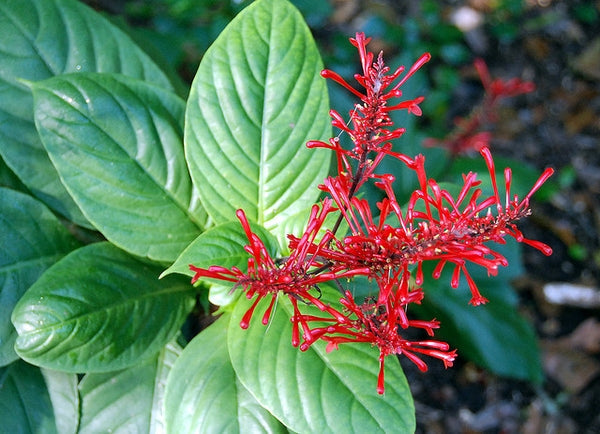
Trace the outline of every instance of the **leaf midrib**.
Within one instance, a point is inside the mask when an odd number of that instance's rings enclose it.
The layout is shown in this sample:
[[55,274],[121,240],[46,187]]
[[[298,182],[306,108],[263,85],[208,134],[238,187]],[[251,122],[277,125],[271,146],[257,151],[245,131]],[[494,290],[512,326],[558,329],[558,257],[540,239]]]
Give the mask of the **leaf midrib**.
[[[64,100],[54,89],[43,87],[45,91],[50,93],[56,98],[67,105],[91,123],[103,136],[107,137],[110,141],[116,145],[120,152],[124,154],[129,162],[133,162],[152,182],[155,186],[159,188],[169,199],[179,209],[190,219],[199,230],[203,229],[202,225],[193,214],[189,210],[190,204],[180,204],[176,197],[159,182],[136,158],[131,156],[111,134],[97,125],[89,115],[77,107]],[[94,84],[100,87],[111,96],[111,100],[122,109],[126,112],[118,100],[113,97],[113,93],[101,84],[94,80]],[[59,133],[54,129],[49,129],[55,135],[68,143],[72,143],[70,139]],[[69,81],[66,83],[74,87],[85,101],[85,96],[79,92],[79,88]],[[86,150],[85,154],[95,155],[93,153]],[[127,87],[129,86],[117,80],[123,86]],[[191,180],[190,182],[190,203],[191,201]],[[60,117],[54,119],[62,120]],[[149,110],[148,106],[144,107]],[[156,129],[154,124],[154,131]]]
[[[268,145],[265,141],[266,132],[268,124],[266,117],[267,112],[266,107],[267,98],[270,88],[267,81],[270,75],[272,60],[272,30],[273,26],[269,22],[268,29],[268,34],[266,38],[268,42],[268,50],[267,59],[263,81],[263,100],[261,117],[260,134],[259,173],[259,177],[257,185],[258,190],[257,213],[258,223],[263,227],[265,223],[265,215],[266,209],[264,193],[265,187],[267,183],[265,167],[267,162],[265,149]],[[269,16],[272,23],[273,19],[273,12]]]
[[[93,310],[86,313],[82,313],[63,321],[53,323],[43,327],[37,328],[32,331],[27,333],[28,335],[41,334],[45,332],[50,331],[58,327],[63,327],[90,317],[92,317],[102,311],[109,311],[129,304],[133,304],[144,301],[145,299],[162,296],[171,293],[177,294],[182,293],[189,292],[190,294],[194,292],[193,287],[186,288],[182,284],[182,289],[168,288],[161,289],[161,290],[143,294],[140,296],[129,298],[103,306],[99,309]],[[72,297],[62,297],[68,300],[72,299]],[[47,311],[43,311],[42,315],[45,316]]]

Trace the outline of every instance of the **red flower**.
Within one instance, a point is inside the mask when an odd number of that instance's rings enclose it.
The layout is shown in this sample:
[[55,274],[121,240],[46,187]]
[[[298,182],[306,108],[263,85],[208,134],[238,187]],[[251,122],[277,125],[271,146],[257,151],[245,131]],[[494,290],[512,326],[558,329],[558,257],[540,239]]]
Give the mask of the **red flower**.
[[529,93],[535,90],[535,84],[531,82],[522,80],[518,78],[513,78],[508,80],[496,79],[492,79],[486,64],[483,59],[478,58],[474,60],[474,65],[480,77],[480,79],[487,93],[487,97],[491,99],[493,103],[500,98],[511,97],[526,93]]
[[[369,271],[364,268],[337,271],[327,268],[318,255],[321,246],[326,245],[332,237],[331,232],[327,232],[317,245],[315,241],[327,215],[333,210],[330,200],[324,200],[321,207],[313,205],[305,233],[301,238],[295,240],[294,246],[289,257],[282,261],[275,261],[270,255],[261,239],[252,231],[243,210],[238,210],[236,214],[245,232],[249,242],[245,249],[249,254],[247,271],[245,272],[236,267],[229,269],[219,266],[212,266],[207,269],[189,266],[195,273],[192,283],[203,277],[233,282],[233,289],[240,287],[246,292],[246,296],[249,300],[256,295],[255,301],[242,318],[240,326],[246,330],[257,304],[264,298],[271,295],[271,299],[262,319],[262,323],[267,325],[274,304],[279,294],[284,294],[288,296],[297,310],[297,299],[314,304],[323,309],[326,307],[308,291],[317,284],[339,278],[353,276],[357,274],[365,274]],[[298,346],[297,338],[293,345]],[[318,273],[313,270],[325,270]]]
[[[436,181],[427,177],[424,166],[425,158],[419,154],[408,166],[416,172],[420,186],[411,196],[404,214],[392,190],[393,175],[379,176],[378,184],[388,196],[377,204],[380,212],[379,223],[375,223],[370,205],[366,200],[348,196],[348,192],[337,178],[327,178],[322,188],[330,194],[347,222],[351,233],[342,240],[332,239],[335,248],[323,247],[319,254],[340,268],[368,267],[371,271],[370,276],[382,282],[389,278],[403,276],[411,265],[417,264],[417,285],[423,281],[421,266],[423,261],[438,261],[433,277],[438,278],[447,262],[455,265],[451,287],[457,288],[461,273],[465,276],[472,294],[471,304],[478,305],[486,302],[467,270],[466,263],[470,262],[486,268],[489,274],[495,275],[499,266],[507,266],[507,260],[489,246],[490,242],[504,243],[507,235],[530,245],[549,255],[552,250],[545,244],[525,238],[515,225],[518,220],[530,214],[529,197],[553,174],[553,169],[547,169],[524,199],[510,198],[510,169],[505,170],[506,184],[505,204],[503,204],[497,186],[493,161],[489,149],[485,148],[481,152],[488,166],[494,191],[493,196],[482,199],[475,173],[465,175],[462,189],[455,198],[446,190],[441,188]],[[379,303],[384,303],[389,294],[386,285],[380,284]]]
[[[400,330],[412,327],[424,329],[429,336],[433,336],[433,330],[439,328],[439,322],[435,320],[427,321],[407,319],[405,310],[407,305],[414,302],[419,303],[423,296],[421,289],[408,292],[408,278],[400,280],[399,285],[407,286],[403,290],[389,291],[393,296],[388,297],[385,303],[381,304],[368,300],[361,304],[357,304],[349,291],[345,291],[345,297],[339,301],[345,307],[346,315],[342,320],[332,320],[334,324],[314,328],[300,348],[305,350],[316,340],[320,338],[328,343],[326,350],[331,351],[338,348],[339,344],[364,342],[378,347],[380,353],[379,360],[380,365],[377,388],[379,394],[384,394],[384,360],[389,355],[403,355],[416,364],[422,372],[428,369],[426,364],[419,355],[425,355],[440,359],[446,367],[451,367],[456,356],[456,350],[449,351],[449,345],[443,342],[431,340],[411,341],[402,337]],[[325,321],[321,318],[306,317],[304,321]]]
[[[347,123],[342,116],[334,110],[330,111],[333,126],[350,135],[355,146],[351,151],[341,148],[338,137],[331,138],[328,144],[317,140],[306,143],[309,148],[322,147],[335,150],[337,158],[339,176],[344,179],[352,179],[356,185],[352,189],[357,189],[373,172],[385,154],[397,156],[402,155],[391,152],[391,140],[398,138],[405,132],[404,128],[389,129],[394,125],[389,115],[391,111],[404,109],[418,116],[422,114],[419,104],[425,99],[421,97],[388,106],[388,100],[403,96],[400,88],[418,69],[430,59],[430,53],[423,54],[398,82],[394,84],[404,71],[403,65],[390,74],[390,68],[386,66],[381,51],[375,62],[373,53],[368,51],[366,47],[371,39],[365,37],[364,33],[358,33],[349,41],[358,49],[363,74],[357,74],[353,77],[364,90],[358,90],[346,82],[339,74],[327,69],[323,70],[321,75],[338,83],[361,100],[361,104],[357,104],[349,114],[351,120]],[[355,175],[348,158],[359,160]],[[372,159],[367,155],[372,152],[376,153]]]
[[[293,307],[292,324],[292,344],[304,351],[320,338],[327,342],[327,352],[337,348],[339,344],[364,342],[377,347],[379,351],[378,393],[384,393],[384,360],[389,355],[405,355],[423,371],[428,370],[423,355],[440,359],[446,367],[452,366],[457,353],[446,343],[430,339],[411,341],[402,332],[410,327],[425,330],[430,337],[440,322],[409,319],[407,312],[411,303],[420,303],[423,298],[423,261],[435,261],[433,277],[438,279],[447,263],[454,267],[450,285],[456,289],[462,273],[471,291],[471,305],[487,303],[467,269],[468,262],[484,267],[490,275],[496,275],[499,266],[507,266],[507,260],[490,246],[490,242],[503,243],[508,235],[549,255],[552,250],[543,243],[525,238],[515,224],[530,214],[529,199],[554,171],[547,168],[523,199],[511,195],[511,170],[505,168],[505,194],[501,197],[497,184],[493,159],[487,146],[490,134],[478,130],[488,113],[476,114],[453,139],[451,150],[478,149],[484,157],[491,178],[493,193],[484,198],[475,173],[464,174],[460,191],[454,196],[426,174],[424,156],[412,157],[393,151],[391,141],[403,134],[404,128],[394,128],[389,113],[393,110],[406,110],[419,116],[422,97],[393,104],[390,99],[403,96],[400,87],[431,57],[426,53],[402,76],[404,68],[400,67],[391,74],[380,53],[375,61],[373,53],[367,51],[368,38],[361,32],[351,42],[359,51],[362,73],[354,76],[361,90],[351,86],[335,72],[325,69],[321,76],[334,80],[361,100],[351,112],[349,123],[336,111],[331,110],[332,125],[349,135],[354,144],[351,150],[342,149],[338,136],[328,142],[310,141],[306,146],[328,148],[336,151],[338,174],[326,179],[320,187],[329,197],[312,207],[306,229],[300,238],[288,234],[290,255],[285,258],[273,259],[261,239],[252,231],[243,210],[236,212],[250,244],[244,247],[249,256],[246,271],[215,266],[205,269],[189,265],[195,273],[192,283],[204,277],[231,282],[234,289],[241,287],[248,299],[256,298],[239,323],[242,328],[248,327],[255,308],[263,298],[271,298],[261,322],[267,324],[278,295],[287,295]],[[419,186],[411,195],[403,208],[399,203],[393,189],[394,175],[376,174],[374,170],[387,154],[398,159],[416,174]],[[532,90],[530,83],[513,80],[505,82],[491,79],[484,63],[476,62],[486,92],[485,111],[499,99]],[[343,280],[362,274],[377,284],[378,293],[359,304],[343,286]],[[386,194],[375,213],[368,199],[356,197],[357,190],[370,178]],[[339,309],[321,301],[319,285],[334,280],[342,295]],[[339,211],[338,219],[331,229],[323,230],[326,216]],[[319,309],[320,314],[302,314],[301,304],[310,304]],[[350,231],[343,236],[335,236],[344,220]]]

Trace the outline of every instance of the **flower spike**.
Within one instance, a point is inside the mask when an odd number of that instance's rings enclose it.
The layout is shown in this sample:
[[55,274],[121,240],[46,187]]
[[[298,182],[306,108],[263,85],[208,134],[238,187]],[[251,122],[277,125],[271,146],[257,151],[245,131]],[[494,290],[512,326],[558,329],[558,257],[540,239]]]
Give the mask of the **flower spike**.
[[[274,257],[254,231],[242,209],[235,212],[249,242],[244,248],[248,256],[246,269],[214,265],[204,269],[190,264],[194,283],[202,279],[216,279],[232,284],[232,290],[241,289],[252,302],[240,320],[241,328],[249,327],[255,310],[264,298],[268,300],[261,322],[267,325],[279,297],[286,297],[291,305],[291,344],[305,352],[318,340],[327,342],[326,351],[332,351],[347,343],[364,343],[378,348],[377,393],[385,392],[385,358],[391,356],[404,355],[422,371],[429,369],[425,356],[440,360],[446,368],[452,366],[457,354],[446,342],[435,340],[433,332],[441,326],[438,320],[411,319],[410,306],[421,303],[426,294],[425,262],[433,262],[432,278],[439,279],[445,266],[450,267],[449,287],[457,288],[463,280],[471,293],[469,304],[478,306],[488,302],[470,273],[471,266],[483,267],[491,277],[496,275],[500,266],[507,266],[507,259],[495,249],[494,243],[503,244],[508,236],[550,254],[550,247],[538,241],[526,239],[517,227],[517,222],[531,213],[529,203],[532,196],[554,172],[547,168],[522,199],[511,193],[512,170],[504,169],[504,193],[500,193],[494,160],[488,146],[489,134],[477,131],[482,118],[475,118],[455,137],[453,146],[479,150],[487,167],[492,186],[492,194],[485,197],[476,173],[464,173],[458,194],[454,194],[427,174],[424,155],[409,156],[394,150],[392,141],[402,136],[406,130],[393,125],[390,112],[401,109],[419,117],[423,97],[402,101],[393,100],[402,96],[401,88],[432,56],[424,53],[407,71],[401,66],[390,72],[381,52],[376,56],[368,50],[369,39],[361,32],[349,40],[357,49],[362,71],[354,76],[358,86],[352,86],[336,72],[324,70],[321,75],[336,82],[360,100],[349,113],[349,122],[338,111],[330,110],[331,124],[341,132],[327,142],[316,140],[307,142],[307,148],[324,148],[334,151],[337,161],[337,174],[327,177],[319,187],[325,196],[321,203],[311,207],[306,226],[301,236],[288,235],[289,256],[282,258]],[[400,204],[394,188],[395,175],[376,171],[385,156],[397,158],[415,175],[418,187]],[[475,62],[486,91],[495,102],[500,97],[529,91],[525,82],[492,80],[484,63]],[[356,276],[366,276],[369,281],[369,295],[358,297],[348,290],[346,282]],[[373,182],[383,196],[375,203],[358,192],[366,182]],[[333,287],[339,290],[337,303],[326,303],[321,297]],[[428,334],[425,339],[410,340],[406,332],[410,328]],[[340,142],[340,134],[347,134],[353,145],[345,149]],[[327,224],[329,216],[337,216],[332,226]]]

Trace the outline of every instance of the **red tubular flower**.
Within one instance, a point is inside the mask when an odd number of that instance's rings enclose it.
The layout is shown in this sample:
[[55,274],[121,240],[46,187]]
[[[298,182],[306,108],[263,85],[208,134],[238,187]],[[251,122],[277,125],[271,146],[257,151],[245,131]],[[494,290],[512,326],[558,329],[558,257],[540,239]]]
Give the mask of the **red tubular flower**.
[[[439,321],[409,320],[406,316],[405,308],[409,303],[421,301],[422,293],[420,289],[410,292],[407,297],[390,296],[384,304],[375,303],[368,300],[361,304],[357,304],[349,291],[345,291],[345,297],[340,300],[347,314],[342,321],[330,320],[334,323],[312,329],[309,336],[302,345],[300,349],[305,349],[318,339],[328,342],[326,350],[331,351],[338,348],[339,344],[350,343],[368,343],[379,348],[380,353],[379,360],[380,365],[377,388],[379,394],[384,394],[384,360],[389,355],[403,355],[416,364],[422,372],[428,369],[426,364],[419,355],[425,355],[440,359],[446,367],[451,367],[456,356],[456,350],[450,351],[447,343],[433,340],[411,341],[403,338],[399,331],[411,327],[425,329],[429,336],[433,336],[433,330],[439,328]],[[306,316],[305,322],[315,321],[324,322],[322,318]],[[397,294],[402,291],[390,291],[390,294]]]
[[474,60],[474,65],[480,77],[480,79],[484,87],[490,98],[494,100],[498,98],[511,97],[526,93],[529,93],[535,90],[535,84],[531,82],[522,80],[518,78],[513,78],[508,80],[496,79],[492,79],[487,66],[484,60],[480,58]]
[[[212,266],[206,269],[189,265],[195,273],[192,283],[202,278],[216,279],[233,283],[233,289],[240,287],[253,302],[240,321],[241,328],[247,328],[256,307],[262,299],[271,297],[261,321],[266,326],[279,294],[287,296],[293,306],[291,344],[305,351],[316,341],[322,339],[330,351],[345,343],[367,343],[379,349],[378,393],[384,393],[384,361],[388,355],[404,355],[423,371],[428,370],[423,355],[440,359],[446,367],[452,366],[456,353],[447,343],[429,339],[412,341],[403,336],[403,331],[411,327],[423,330],[431,337],[440,325],[435,319],[428,321],[410,319],[407,312],[411,303],[420,303],[423,298],[423,262],[434,261],[433,277],[438,279],[447,263],[453,268],[449,286],[456,288],[463,277],[471,292],[471,305],[487,303],[467,268],[470,263],[484,267],[490,275],[496,275],[499,266],[507,266],[507,260],[490,246],[491,242],[504,243],[507,235],[549,254],[552,250],[543,243],[525,238],[516,225],[517,221],[530,214],[529,199],[554,172],[547,168],[528,193],[521,199],[510,192],[512,177],[510,169],[504,171],[505,193],[501,196],[498,188],[493,160],[487,145],[490,133],[477,131],[487,113],[474,116],[456,138],[457,146],[480,150],[489,171],[493,190],[489,197],[484,197],[475,173],[463,175],[461,190],[454,195],[426,175],[424,158],[421,154],[413,158],[392,150],[391,141],[404,133],[404,128],[394,128],[389,113],[394,110],[406,110],[415,115],[421,115],[421,97],[392,104],[391,99],[403,96],[400,87],[431,57],[426,52],[406,73],[403,66],[390,73],[381,53],[376,57],[366,49],[370,39],[360,32],[350,42],[358,49],[362,72],[354,77],[360,87],[354,88],[335,72],[324,69],[321,76],[333,80],[360,99],[351,112],[348,123],[337,111],[330,111],[333,126],[350,136],[354,144],[352,149],[343,149],[337,136],[328,142],[309,141],[307,147],[326,147],[336,152],[338,175],[326,178],[320,187],[329,197],[312,207],[306,228],[301,237],[288,235],[290,256],[276,260],[272,258],[262,240],[253,232],[243,211],[238,209],[237,214],[248,240],[245,250],[249,255],[246,271],[233,267]],[[375,169],[386,155],[396,157],[415,173],[419,185],[403,208],[399,205],[393,189],[394,176],[390,174],[375,174]],[[530,91],[530,84],[516,80],[506,81],[492,80],[484,63],[475,62],[487,94],[483,105],[486,110],[500,98]],[[377,285],[377,293],[359,304],[343,286],[343,280],[358,275],[366,276]],[[386,194],[374,210],[369,201],[356,195],[359,188],[370,178]],[[342,296],[339,309],[320,300],[319,284],[335,280]],[[338,219],[331,229],[322,231],[327,215],[339,211]],[[305,314],[300,310],[303,304],[314,305],[320,313]],[[344,220],[350,231],[342,237],[335,235]]]
[[468,262],[484,267],[492,275],[497,274],[498,267],[507,265],[506,258],[490,247],[490,242],[504,243],[507,235],[547,253],[551,254],[551,249],[543,243],[525,238],[515,225],[518,220],[530,214],[529,200],[532,195],[553,173],[553,169],[547,169],[524,198],[510,197],[510,170],[505,171],[506,191],[503,205],[497,186],[493,161],[488,149],[484,148],[482,152],[490,173],[494,192],[490,197],[482,198],[475,173],[465,174],[463,187],[455,198],[425,174],[424,157],[418,156],[406,165],[416,172],[420,187],[411,196],[404,214],[395,197],[392,185],[394,178],[390,175],[378,177],[377,185],[385,191],[387,197],[378,204],[380,215],[376,224],[369,204],[366,200],[348,196],[348,192],[337,178],[327,178],[322,188],[330,194],[348,224],[351,233],[342,240],[332,239],[335,248],[323,248],[319,254],[340,268],[368,267],[371,271],[370,276],[378,282],[380,290],[378,303],[384,303],[389,294],[385,283],[387,279],[403,277],[413,263],[417,265],[417,284],[422,282],[421,264],[425,261],[437,261],[433,276],[438,278],[447,262],[455,266],[451,286],[455,288],[459,285],[460,275],[464,276],[472,293],[471,304],[478,305],[488,302],[480,293],[466,266]]
[[512,178],[512,174],[510,168],[506,168],[504,172],[505,178],[505,203],[503,208],[502,205],[496,181],[494,163],[489,149],[485,148],[480,151],[485,160],[489,171],[494,191],[494,196],[496,200],[498,213],[498,218],[504,220],[508,234],[518,241],[529,245],[539,250],[547,256],[552,255],[552,249],[547,245],[538,241],[525,238],[517,228],[513,222],[531,214],[529,206],[529,201],[533,194],[551,177],[554,172],[553,168],[546,168],[523,199],[519,201],[518,195],[511,196],[510,191]]
[[[389,106],[387,100],[403,96],[400,88],[418,69],[430,59],[430,53],[423,54],[398,82],[394,84],[404,71],[404,67],[400,66],[392,74],[383,59],[383,54],[379,53],[376,62],[372,52],[367,51],[367,45],[371,39],[365,37],[364,33],[358,33],[350,41],[358,50],[363,74],[357,74],[353,77],[364,90],[358,90],[346,82],[339,74],[327,69],[323,70],[321,75],[336,82],[361,100],[350,113],[350,120],[347,124],[342,116],[334,110],[330,111],[333,126],[348,134],[354,143],[354,147],[351,151],[342,149],[337,138],[330,139],[329,143],[318,141],[308,141],[307,147],[322,147],[335,150],[338,162],[338,173],[346,173],[353,177],[353,171],[347,158],[359,160],[356,172],[360,174],[354,179],[360,184],[371,175],[384,154],[399,155],[391,152],[390,141],[399,137],[405,132],[404,128],[389,129],[393,124],[389,114],[393,110],[407,110],[411,113],[420,116],[422,112],[419,106],[424,98],[420,97]],[[377,153],[375,159],[369,160],[367,156],[371,152]]]
[[[267,324],[278,294],[287,294],[296,309],[298,299],[314,304],[323,309],[327,308],[308,291],[317,284],[339,278],[348,277],[369,272],[364,267],[351,270],[341,270],[337,272],[328,268],[322,273],[310,272],[316,269],[326,269],[318,254],[321,247],[328,243],[333,235],[328,231],[317,245],[315,240],[328,214],[334,210],[330,200],[325,199],[320,208],[317,204],[312,207],[306,230],[300,239],[296,239],[290,256],[281,263],[275,261],[270,255],[261,239],[253,232],[243,211],[239,209],[236,213],[250,243],[244,249],[250,254],[247,273],[236,267],[229,269],[218,266],[212,266],[206,269],[189,265],[190,269],[195,272],[192,283],[203,277],[233,282],[233,290],[239,286],[246,292],[246,297],[251,300],[256,294],[256,299],[241,320],[240,325],[244,329],[248,327],[255,308],[264,297],[272,296],[262,320],[262,324]],[[297,339],[294,345],[299,345]]]

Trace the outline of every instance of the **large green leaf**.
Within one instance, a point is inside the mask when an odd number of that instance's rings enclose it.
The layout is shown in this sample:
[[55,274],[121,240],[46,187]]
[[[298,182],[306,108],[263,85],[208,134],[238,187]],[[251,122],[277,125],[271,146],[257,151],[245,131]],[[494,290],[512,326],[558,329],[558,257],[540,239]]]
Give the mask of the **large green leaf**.
[[175,364],[168,379],[165,403],[167,433],[213,433],[263,432],[265,433],[286,432],[285,427],[266,410],[260,406],[252,396],[236,379],[235,373],[231,364],[227,348],[227,328],[230,315],[225,315],[199,334],[188,344]]
[[14,309],[12,320],[19,335],[14,348],[22,358],[37,365],[67,372],[105,372],[126,368],[158,352],[178,331],[194,304],[194,291],[187,281],[170,276],[159,281],[160,268],[140,262],[108,243],[97,243],[78,249],[65,257],[49,269],[25,294]]
[[163,411],[163,403],[166,379],[175,360],[181,349],[177,344],[170,343],[156,357],[147,362],[122,371],[99,374],[86,374],[79,385],[79,391],[81,395],[81,420],[80,433],[149,433],[164,432]]
[[26,290],[31,286],[46,269],[72,250],[76,248],[78,244],[53,214],[40,202],[27,195],[5,188],[0,188],[0,249],[0,366],[4,366],[18,358],[13,348],[16,338],[16,332],[10,320],[13,308]]
[[64,184],[85,215],[108,240],[131,253],[158,261],[171,262],[200,233],[205,217],[190,179],[183,152],[183,126],[184,102],[174,94],[138,80],[112,74],[84,73],[59,76],[34,85],[34,101],[36,125],[43,143]]
[[[453,290],[450,286],[452,270],[450,266],[446,267],[438,281],[427,278],[423,286],[425,296],[421,305],[415,305],[412,309],[425,319],[437,318],[441,323],[440,330],[435,333],[437,337],[447,341],[458,350],[459,357],[464,357],[499,375],[539,382],[543,379],[539,348],[533,328],[518,311],[518,299],[510,284],[510,280],[520,273],[520,247],[514,242],[509,242],[506,246],[496,246],[508,259],[510,264],[508,268],[500,269],[498,276],[490,277],[483,268],[474,266],[469,269],[481,292],[489,300],[488,304],[475,307],[468,304],[471,297],[466,279],[462,278],[458,288]],[[433,264],[425,264],[424,271],[426,277],[432,273]]]
[[4,368],[0,368],[0,419],[1,423],[0,430],[4,433],[57,433],[51,402],[44,381],[39,369],[20,360]]
[[78,379],[76,374],[68,373],[45,369],[41,370],[45,381],[52,405],[55,417],[57,430],[61,434],[77,434],[79,425],[79,406]]
[[217,224],[232,220],[236,209],[242,207],[250,218],[272,231],[289,215],[296,213],[318,197],[317,185],[327,174],[331,157],[327,151],[305,149],[305,142],[310,139],[327,140],[330,135],[327,88],[319,73],[322,63],[313,39],[299,12],[286,0],[257,0],[241,12],[228,26],[205,54],[193,82],[186,112],[185,139],[186,155],[194,183],[199,187],[202,204]]
[[[239,321],[253,301],[241,296],[233,311],[227,338],[232,364],[240,380],[259,402],[292,430],[299,432],[395,432],[415,432],[415,418],[413,401],[406,379],[396,357],[387,357],[385,364],[385,396],[378,395],[376,391],[379,368],[378,351],[367,344],[343,344],[337,350],[327,353],[323,342],[314,343],[305,353],[291,346],[291,317],[293,310],[288,299],[281,297],[267,327],[260,324],[267,302],[258,307],[247,330],[239,328]],[[323,288],[322,298],[325,303],[338,304],[335,290]],[[306,310],[318,315],[321,311],[307,306]]]
[[79,224],[89,225],[63,187],[39,139],[33,123],[33,110],[31,91],[19,80],[37,81],[68,72],[96,71],[101,72],[117,72],[153,83],[168,89],[172,88],[166,76],[138,46],[125,34],[79,1],[71,0],[5,0],[0,3],[0,113],[0,153],[8,165],[31,190],[38,197],[55,210]]

